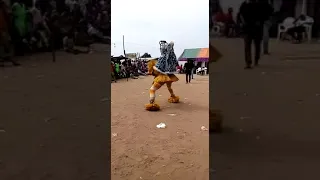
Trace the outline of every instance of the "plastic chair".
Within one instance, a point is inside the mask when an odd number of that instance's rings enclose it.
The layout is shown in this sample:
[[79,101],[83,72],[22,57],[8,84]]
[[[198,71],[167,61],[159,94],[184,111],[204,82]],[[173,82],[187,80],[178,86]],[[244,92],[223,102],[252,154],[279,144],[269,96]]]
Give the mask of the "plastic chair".
[[217,35],[220,35],[221,31],[221,30],[220,26],[216,25],[214,25],[213,28],[213,33]]
[[281,36],[282,34],[287,32],[290,27],[291,29],[294,25],[293,23],[295,20],[295,18],[291,17],[287,17],[282,23],[278,24],[278,31],[277,40],[278,42],[281,38]]
[[224,24],[219,22],[215,22],[213,25],[213,30],[211,31],[215,34],[214,35],[218,36],[222,36],[221,35],[224,29]]
[[305,32],[307,37],[306,37],[308,42],[310,43],[312,39],[312,32],[314,21],[315,20],[311,17],[307,16],[305,21],[303,22],[304,24],[302,25],[306,28],[306,32]]

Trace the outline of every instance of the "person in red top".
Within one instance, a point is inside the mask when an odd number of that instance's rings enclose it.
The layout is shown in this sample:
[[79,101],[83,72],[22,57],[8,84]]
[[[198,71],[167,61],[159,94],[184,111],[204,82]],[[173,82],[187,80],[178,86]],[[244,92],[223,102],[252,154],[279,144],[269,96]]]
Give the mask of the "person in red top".
[[218,11],[215,17],[215,22],[218,22],[225,23],[225,15],[221,9],[219,12]]
[[180,75],[182,72],[182,65],[177,65],[177,69],[179,72]]
[[225,27],[226,33],[225,31],[225,36],[228,37],[231,35],[234,35],[235,33],[235,22],[233,18],[233,10],[232,8],[228,8],[228,12],[225,16],[225,25],[226,29]]
[[233,19],[233,9],[232,8],[228,8],[228,12],[225,16],[225,18],[227,23],[235,23]]

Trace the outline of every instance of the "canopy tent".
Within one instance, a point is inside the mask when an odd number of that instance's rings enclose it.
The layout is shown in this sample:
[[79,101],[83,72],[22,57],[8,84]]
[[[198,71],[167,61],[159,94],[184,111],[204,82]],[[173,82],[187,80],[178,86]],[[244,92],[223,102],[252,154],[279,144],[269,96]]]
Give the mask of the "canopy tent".
[[194,49],[185,49],[181,55],[180,56],[178,60],[181,61],[186,61],[190,59],[192,59],[198,62],[208,62],[209,60],[209,48],[196,48]]
[[121,55],[119,56],[111,56],[111,61],[115,61],[125,59],[130,59],[125,57]]
[[158,60],[160,58],[140,58],[140,60],[145,60],[143,61],[149,62],[151,60]]

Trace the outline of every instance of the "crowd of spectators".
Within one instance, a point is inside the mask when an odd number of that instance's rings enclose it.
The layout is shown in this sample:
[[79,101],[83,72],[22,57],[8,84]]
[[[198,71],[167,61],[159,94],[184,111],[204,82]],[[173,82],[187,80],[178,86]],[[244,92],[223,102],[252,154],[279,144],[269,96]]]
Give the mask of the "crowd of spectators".
[[137,76],[143,76],[147,75],[147,70],[148,72],[147,65],[147,61],[143,60],[136,60],[134,61],[130,59],[120,60],[116,59],[112,59],[111,64],[111,73],[112,81],[116,82],[118,79],[122,79],[125,78],[128,80],[129,78],[136,79],[139,77]]
[[[92,43],[97,42],[110,44],[110,37],[111,31],[110,22],[111,20],[110,1],[102,0],[41,0],[31,1],[14,0],[10,2],[5,2],[4,0],[0,0],[0,51],[1,59],[10,59],[9,56],[16,55],[23,55],[26,53],[32,53],[44,51],[51,51],[54,49],[64,49],[68,52],[76,53],[83,52],[88,53]],[[81,51],[74,48],[77,46],[84,46],[88,47],[88,51]]]

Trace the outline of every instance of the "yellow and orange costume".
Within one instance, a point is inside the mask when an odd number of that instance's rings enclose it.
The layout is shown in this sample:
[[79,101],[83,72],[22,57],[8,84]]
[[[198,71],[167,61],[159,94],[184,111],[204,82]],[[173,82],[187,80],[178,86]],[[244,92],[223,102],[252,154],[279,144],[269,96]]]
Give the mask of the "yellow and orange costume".
[[160,73],[154,68],[157,62],[157,61],[155,58],[154,60],[150,60],[148,63],[148,74],[154,76],[154,79],[151,87],[149,91],[150,98],[149,100],[149,104],[146,104],[146,110],[153,111],[161,110],[159,105],[155,103],[156,91],[161,88],[165,83],[167,87],[170,94],[170,96],[168,100],[169,103],[178,103],[179,101],[179,97],[174,94],[172,87],[172,83],[177,81],[179,80],[177,76],[173,74],[168,74],[170,75]]
[[[172,83],[177,81],[179,80],[176,75],[173,74],[173,66],[177,67],[176,66],[175,61],[176,61],[175,56],[173,50],[173,45],[172,41],[168,46],[165,41],[161,41],[161,42],[166,44],[166,45],[163,49],[168,49],[164,51],[164,54],[168,54],[171,53],[170,57],[168,58],[168,56],[164,55],[163,57],[168,59],[163,59],[161,60],[164,61],[159,63],[160,59],[159,60],[155,59],[149,61],[148,64],[148,74],[154,76],[154,79],[151,87],[149,91],[150,98],[149,99],[149,104],[146,104],[146,110],[152,111],[156,111],[160,110],[160,106],[159,105],[155,103],[156,91],[161,88],[165,83],[167,87],[170,94],[170,96],[168,100],[169,103],[178,103],[179,101],[179,97],[174,94],[172,87]],[[168,66],[168,63],[170,67],[165,67]]]

